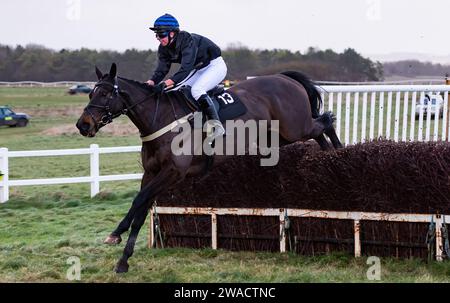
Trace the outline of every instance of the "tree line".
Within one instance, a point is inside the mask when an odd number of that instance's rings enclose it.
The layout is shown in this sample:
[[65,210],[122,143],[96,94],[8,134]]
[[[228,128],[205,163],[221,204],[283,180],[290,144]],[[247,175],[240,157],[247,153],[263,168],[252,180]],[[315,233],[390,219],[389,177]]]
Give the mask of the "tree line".
[[417,60],[403,60],[401,61],[384,63],[384,71],[386,76],[394,76],[392,75],[407,77],[417,77],[436,76],[440,76],[444,77],[446,74],[450,74],[450,65],[434,64],[430,62],[421,62]]
[[[96,50],[84,48],[73,50],[62,49],[57,51],[39,45],[15,46],[0,45],[0,81],[40,81],[44,82],[61,81],[96,81],[94,66],[99,66],[103,71],[107,71],[112,62],[117,62],[120,76],[141,81],[148,80],[156,66],[157,58],[157,52],[153,50],[143,50],[129,49],[123,52],[107,50]],[[249,76],[266,75],[288,70],[297,70],[305,73],[315,80],[340,81],[379,81],[383,79],[383,68],[382,64],[363,57],[353,49],[349,48],[338,54],[331,49],[323,50],[309,48],[304,54],[283,49],[263,50],[253,50],[241,45],[231,45],[221,52],[228,67],[227,80],[241,80]],[[176,64],[172,69],[171,74],[177,69]]]

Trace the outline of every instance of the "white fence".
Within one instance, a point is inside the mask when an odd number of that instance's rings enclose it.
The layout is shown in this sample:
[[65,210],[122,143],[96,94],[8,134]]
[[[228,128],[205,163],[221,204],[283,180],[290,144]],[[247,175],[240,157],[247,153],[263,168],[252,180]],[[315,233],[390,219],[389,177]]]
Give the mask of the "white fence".
[[[336,127],[337,133],[345,145],[368,141],[381,137],[398,141],[425,141],[450,140],[447,136],[450,132],[448,120],[448,94],[450,90],[450,85],[373,85],[341,86],[320,86],[324,102],[323,111],[332,110],[336,116]],[[66,150],[14,151],[9,151],[5,148],[0,148],[0,172],[4,174],[0,181],[0,202],[6,202],[9,198],[9,186],[43,185],[75,183],[91,183],[91,197],[99,192],[100,182],[108,181],[141,179],[142,174],[128,174],[99,176],[99,154],[130,152],[140,152],[141,146],[100,148],[94,143],[90,148]],[[90,176],[67,178],[9,180],[9,170],[8,159],[21,157],[65,156],[68,155],[90,155]],[[425,93],[438,93],[443,94],[443,116],[431,114],[429,102],[425,116],[423,106],[416,122],[416,102],[424,97]]]
[[48,82],[26,81],[12,82],[8,82],[0,81],[0,87],[54,87],[67,87],[79,84],[84,84],[90,86],[94,86],[96,82],[78,81],[68,81]]
[[[99,154],[105,154],[118,153],[137,152],[141,152],[141,146],[117,147],[99,148],[98,144],[91,144],[90,148],[78,149],[50,150],[26,151],[10,151],[6,148],[0,148],[0,170],[4,175],[0,179],[0,202],[3,203],[9,199],[9,187],[14,186],[43,185],[63,184],[82,183],[90,183],[91,189],[91,198],[100,192],[100,182],[108,181],[129,180],[138,180],[142,178],[142,174],[121,174],[100,176],[100,167]],[[30,157],[63,156],[72,156],[75,155],[90,155],[90,176],[63,178],[9,180],[9,158]]]
[[316,81],[317,84],[324,85],[439,85],[443,83],[447,78],[443,79],[442,77],[437,77],[435,78],[417,78],[401,80],[383,81],[382,82],[378,81],[356,82],[351,82],[331,81]]
[[[449,132],[448,117],[448,94],[450,90],[450,85],[381,85],[337,86],[331,85],[329,86],[320,86],[324,103],[323,111],[332,111],[336,116],[336,131],[341,140],[346,145],[373,140],[380,137],[397,141],[431,141],[446,140]],[[425,98],[425,94],[441,94],[443,101],[442,116],[431,111],[433,106],[430,101],[425,107],[420,107],[420,112],[416,115],[416,104]]]
[[[378,85],[386,85],[390,84],[392,85],[407,84],[411,85],[418,84],[432,85],[433,84],[441,84],[444,80],[441,78],[436,78],[422,79],[418,78],[418,79],[401,80],[395,81],[371,82],[349,82],[327,81],[317,81],[318,84],[323,85]],[[67,87],[79,84],[84,84],[90,86],[94,86],[96,82],[88,81],[63,81],[49,82],[27,81],[18,81],[14,82],[0,81],[0,86],[9,87]],[[255,78],[250,76],[246,78],[248,79]]]

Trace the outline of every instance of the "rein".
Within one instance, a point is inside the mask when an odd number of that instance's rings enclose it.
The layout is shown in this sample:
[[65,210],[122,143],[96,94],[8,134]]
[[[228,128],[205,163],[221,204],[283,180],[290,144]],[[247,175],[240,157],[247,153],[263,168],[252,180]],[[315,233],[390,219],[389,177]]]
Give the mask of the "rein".
[[[177,117],[176,111],[171,98],[169,98],[169,101],[171,105],[175,120],[169,124],[153,133],[149,135],[143,136],[141,136],[141,140],[144,144],[144,142],[148,142],[154,140],[168,132],[170,132],[181,124],[187,123],[190,120],[196,116],[197,112],[192,112],[180,118]],[[160,98],[159,94],[156,99],[156,105],[155,114],[152,122],[152,126],[154,125],[158,113]]]
[[[136,106],[146,101],[149,96],[148,94],[141,100],[132,104],[131,98],[127,92],[120,90],[117,77],[114,77],[114,85],[107,82],[100,82],[95,85],[94,89],[97,87],[107,87],[113,89],[110,97],[108,97],[105,105],[100,105],[89,103],[84,109],[91,117],[97,130],[101,127],[113,122],[114,119],[122,115],[127,115]],[[172,130],[179,125],[187,122],[194,117],[196,113],[191,112],[191,113],[185,116],[178,118],[173,104],[169,97],[175,121],[153,133],[149,135],[141,136],[142,142],[148,142],[153,140]],[[121,97],[121,102],[126,106],[122,110],[114,114],[111,112],[110,103],[118,97]],[[101,109],[106,112],[101,118],[98,123],[89,109],[90,107]],[[160,99],[160,95],[156,95],[156,107],[151,126],[153,127],[156,121],[158,115]]]

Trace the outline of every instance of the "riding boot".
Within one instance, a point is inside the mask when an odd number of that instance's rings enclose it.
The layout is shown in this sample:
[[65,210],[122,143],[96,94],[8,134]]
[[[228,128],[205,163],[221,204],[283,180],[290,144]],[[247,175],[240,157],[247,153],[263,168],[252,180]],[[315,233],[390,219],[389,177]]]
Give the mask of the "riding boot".
[[210,144],[217,138],[222,136],[225,134],[225,130],[221,122],[220,121],[218,114],[214,106],[212,99],[206,94],[203,94],[198,100],[198,104],[199,102],[200,107],[207,117],[212,123],[214,128],[214,133],[210,136],[211,138]]

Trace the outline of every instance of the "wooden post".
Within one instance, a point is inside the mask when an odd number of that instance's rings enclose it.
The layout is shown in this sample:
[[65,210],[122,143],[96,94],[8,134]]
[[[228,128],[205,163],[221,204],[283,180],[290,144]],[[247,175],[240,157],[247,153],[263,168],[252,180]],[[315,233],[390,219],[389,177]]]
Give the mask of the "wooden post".
[[284,209],[280,209],[279,221],[280,227],[280,251],[281,253],[285,253],[286,251],[286,244],[285,225],[285,218]]
[[[450,91],[448,92],[447,109],[447,116],[446,127],[446,136],[445,140],[448,141],[449,141],[450,135],[448,131],[450,123]],[[446,85],[450,85],[450,78],[448,74],[446,74],[446,76],[445,81]]]
[[355,257],[361,257],[361,246],[360,229],[360,221],[358,220],[354,220],[354,253]]
[[100,172],[99,149],[99,145],[97,144],[91,144],[90,147],[91,154],[90,155],[90,175],[92,179],[91,184],[91,197],[93,197],[99,193],[100,191],[100,184],[99,180]]
[[217,241],[218,237],[217,232],[217,216],[216,214],[212,214],[211,217],[211,221],[212,227],[211,225],[212,233],[212,239],[211,237],[212,243],[212,249],[217,249]]
[[437,216],[436,214],[435,226],[435,230],[436,250],[436,261],[442,261],[443,259],[443,241],[442,234],[441,230],[443,222],[442,216],[438,214]]
[[2,174],[0,177],[0,203],[4,203],[8,201],[9,199],[9,168],[8,149],[6,148],[0,148],[0,173]]
[[149,216],[149,226],[148,243],[148,248],[157,248],[153,246],[153,244],[155,240],[154,221],[154,211],[155,207],[153,205],[150,209]]

